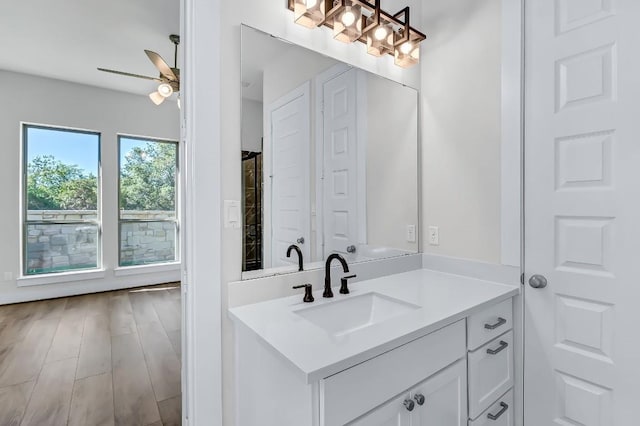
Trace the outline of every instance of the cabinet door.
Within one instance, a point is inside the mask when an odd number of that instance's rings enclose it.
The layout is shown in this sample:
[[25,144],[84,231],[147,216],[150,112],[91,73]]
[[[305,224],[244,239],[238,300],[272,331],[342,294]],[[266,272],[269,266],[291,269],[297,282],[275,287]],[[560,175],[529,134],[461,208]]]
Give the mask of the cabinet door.
[[467,424],[467,400],[466,367],[465,360],[461,360],[423,382],[411,390],[411,396],[416,404],[412,415],[411,426],[462,426]]
[[410,413],[404,405],[404,401],[410,398],[410,394],[406,392],[401,395],[378,407],[363,416],[348,424],[350,426],[410,426]]

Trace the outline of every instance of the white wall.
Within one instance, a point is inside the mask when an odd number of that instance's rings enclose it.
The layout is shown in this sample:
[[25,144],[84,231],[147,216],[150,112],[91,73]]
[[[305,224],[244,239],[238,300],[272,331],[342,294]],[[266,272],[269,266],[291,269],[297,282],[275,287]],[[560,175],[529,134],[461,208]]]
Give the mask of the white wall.
[[[156,108],[147,97],[0,70],[0,80],[5,103],[0,119],[0,139],[3,145],[3,154],[0,160],[0,196],[5,202],[0,212],[0,272],[8,272],[13,276],[11,280],[0,281],[0,304],[41,298],[54,297],[171,281],[180,279],[179,270],[126,276],[114,276],[114,269],[118,264],[118,240],[117,175],[118,159],[117,134],[121,133],[175,140],[179,139],[179,117],[176,104],[170,101]],[[20,222],[20,167],[22,142],[20,137],[21,121],[38,124],[69,127],[97,131],[103,134],[101,138],[103,229],[103,265],[105,269],[105,277],[101,279],[23,287],[17,287],[16,280],[20,272],[20,234],[22,226]]]
[[242,101],[242,134],[241,138],[242,144],[242,150],[254,152],[262,152],[263,122],[263,103],[255,100],[243,98]]
[[[283,43],[283,47],[287,48],[286,52],[279,56],[270,64],[265,67],[263,76],[264,80],[263,101],[266,106],[280,98],[301,85],[308,80],[312,80],[321,72],[328,69],[338,62],[328,57],[306,49],[288,45]],[[312,97],[311,106],[315,103]],[[313,80],[311,86],[314,87]],[[312,110],[311,115],[315,113]],[[312,134],[315,132],[311,129]]]
[[[423,26],[429,35],[422,50],[421,66],[422,80],[422,246],[424,252],[501,264],[501,11],[501,0],[464,1],[432,0],[423,9]],[[427,243],[428,225],[439,226],[440,246],[432,246]]]
[[367,244],[372,246],[387,247],[418,252],[418,239],[414,242],[407,242],[406,225],[415,225],[419,233],[418,212],[418,92],[409,88],[400,86],[394,82],[368,74],[367,79],[367,116],[372,119],[367,121],[367,169],[366,176],[367,192]]

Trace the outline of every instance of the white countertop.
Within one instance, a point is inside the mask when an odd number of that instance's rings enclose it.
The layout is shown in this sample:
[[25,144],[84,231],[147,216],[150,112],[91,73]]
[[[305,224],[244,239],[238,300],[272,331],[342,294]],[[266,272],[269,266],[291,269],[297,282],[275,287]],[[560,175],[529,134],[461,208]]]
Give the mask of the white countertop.
[[[297,296],[287,297],[229,309],[230,318],[237,324],[249,329],[301,374],[301,378],[307,383],[315,382],[457,321],[490,305],[517,295],[520,290],[518,286],[511,286],[445,273],[422,269],[350,284],[351,295],[341,295],[334,287],[334,299],[322,298],[322,288],[314,291],[315,302],[309,304],[302,301],[303,291]],[[420,306],[420,308],[359,330],[337,337],[301,317],[293,311],[306,306],[315,306],[370,292],[374,292]]]

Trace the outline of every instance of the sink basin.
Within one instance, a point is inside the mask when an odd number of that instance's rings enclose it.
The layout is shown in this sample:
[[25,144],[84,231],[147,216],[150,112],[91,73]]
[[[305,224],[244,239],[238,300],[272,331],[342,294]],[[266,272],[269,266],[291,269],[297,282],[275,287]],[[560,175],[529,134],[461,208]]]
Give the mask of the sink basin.
[[294,312],[308,321],[332,334],[339,336],[373,325],[420,308],[419,306],[373,292],[360,295],[353,296],[320,305],[302,308]]

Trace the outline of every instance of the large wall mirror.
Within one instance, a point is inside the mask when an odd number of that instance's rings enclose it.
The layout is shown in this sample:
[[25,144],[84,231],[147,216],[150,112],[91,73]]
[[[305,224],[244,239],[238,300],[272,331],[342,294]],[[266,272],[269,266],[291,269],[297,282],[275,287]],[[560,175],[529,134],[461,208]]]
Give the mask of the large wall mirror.
[[295,251],[287,258],[288,247],[295,244],[303,254],[305,270],[320,267],[328,255],[337,251],[350,263],[412,254],[418,252],[418,96],[416,90],[340,62],[318,53],[284,41],[247,26],[242,26],[242,133],[243,278],[298,271],[298,261]]

